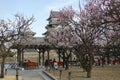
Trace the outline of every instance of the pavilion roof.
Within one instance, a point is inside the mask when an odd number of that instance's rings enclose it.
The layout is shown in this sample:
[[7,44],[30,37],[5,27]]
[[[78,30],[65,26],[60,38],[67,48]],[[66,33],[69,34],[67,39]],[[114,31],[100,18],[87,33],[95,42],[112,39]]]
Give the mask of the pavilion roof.
[[33,37],[26,39],[22,41],[21,42],[22,45],[49,45],[44,39],[44,37]]
[[51,45],[44,40],[44,37],[31,37],[27,39],[23,39],[20,43],[21,44],[17,43],[19,44],[13,46],[13,49],[21,48],[32,49],[39,49],[37,48],[41,49],[39,48],[44,49],[42,48],[47,49],[52,48],[52,45]]

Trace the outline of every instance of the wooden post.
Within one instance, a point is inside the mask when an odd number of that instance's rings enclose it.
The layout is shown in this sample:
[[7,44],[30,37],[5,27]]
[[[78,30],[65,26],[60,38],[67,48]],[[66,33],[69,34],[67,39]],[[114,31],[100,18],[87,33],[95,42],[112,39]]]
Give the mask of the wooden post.
[[7,69],[5,67],[5,75],[7,75]]
[[68,75],[68,80],[71,80],[71,72],[69,72]]
[[16,80],[18,80],[18,70],[20,69],[16,68]]
[[60,72],[59,76],[60,80],[61,80],[62,72],[62,70],[60,70]]

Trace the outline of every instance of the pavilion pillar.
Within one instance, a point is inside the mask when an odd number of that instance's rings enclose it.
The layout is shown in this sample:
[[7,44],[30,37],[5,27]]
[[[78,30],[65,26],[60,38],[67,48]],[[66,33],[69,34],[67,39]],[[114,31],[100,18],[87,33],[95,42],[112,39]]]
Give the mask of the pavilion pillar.
[[24,61],[24,51],[22,49],[21,59],[22,57],[21,61],[21,65],[23,65]]
[[38,51],[39,54],[39,58],[38,63],[40,66],[41,62],[41,50],[39,48],[39,53]]
[[70,61],[72,61],[72,51],[70,49]]
[[24,49],[18,49],[17,52],[17,63],[20,67],[22,63],[22,55],[21,57],[23,50]]
[[65,68],[65,53],[63,51],[63,68]]
[[58,55],[59,63],[61,61],[60,58],[60,50],[58,50]]
[[50,50],[47,50],[47,54],[48,52],[47,56],[48,62],[50,59],[50,53],[49,55]]
[[70,55],[69,62],[71,66],[73,64],[70,62],[74,61],[72,59],[72,51],[70,49]]
[[43,61],[45,61],[44,56],[45,52],[46,51],[42,50],[42,65],[43,67],[45,62]]
[[17,57],[16,55],[17,59],[17,64],[19,65],[20,60],[21,58],[20,59],[21,55],[20,49],[17,49]]

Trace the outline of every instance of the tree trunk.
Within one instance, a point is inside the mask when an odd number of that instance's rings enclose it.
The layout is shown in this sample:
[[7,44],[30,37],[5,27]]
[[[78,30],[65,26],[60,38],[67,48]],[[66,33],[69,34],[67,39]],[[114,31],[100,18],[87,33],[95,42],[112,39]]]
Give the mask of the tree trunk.
[[88,54],[84,55],[81,63],[83,68],[83,70],[84,68],[87,73],[87,78],[90,78],[91,76],[92,66],[94,62],[93,59],[94,61],[93,55],[91,54]]
[[5,57],[2,57],[1,68],[1,73],[0,78],[4,78],[4,67],[5,61]]
[[110,57],[108,52],[107,54],[107,63],[109,66],[110,62]]
[[89,62],[88,66],[86,66],[87,76],[87,78],[91,78],[92,65],[92,61],[93,62],[91,58],[88,62]]
[[103,55],[102,57],[102,67],[104,67],[105,63],[105,59]]
[[65,66],[65,54],[63,52],[63,69]]
[[88,71],[87,72],[87,78],[91,78],[91,70],[90,70]]
[[67,58],[65,60],[65,70],[68,70],[69,68],[69,62]]

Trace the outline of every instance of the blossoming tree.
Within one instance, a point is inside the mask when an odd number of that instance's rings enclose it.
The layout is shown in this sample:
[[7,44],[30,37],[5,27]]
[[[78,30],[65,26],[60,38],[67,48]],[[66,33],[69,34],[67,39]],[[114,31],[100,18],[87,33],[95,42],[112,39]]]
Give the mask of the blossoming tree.
[[[60,28],[57,27],[57,30],[54,29],[49,35],[48,40],[49,38],[49,42],[56,46],[70,47],[75,50],[74,51],[81,63],[81,65],[83,68],[87,73],[87,77],[91,77],[91,73],[94,57],[94,50],[96,49],[96,45],[98,45],[104,47],[114,38],[114,40],[118,40],[120,38],[116,37],[115,36],[115,35],[118,36],[120,29],[120,9],[119,4],[120,6],[120,1],[118,0],[84,0],[87,1],[83,8],[80,4],[79,6],[79,11],[77,11],[71,8],[71,7],[61,9],[59,15],[60,13],[59,19],[61,23],[62,27]],[[68,28],[67,29],[67,30],[64,29]]]
[[25,34],[25,32],[32,23],[33,23],[34,19],[33,17],[29,18],[26,18],[22,15],[17,14],[15,15],[15,19],[14,21],[10,20],[6,21],[4,20],[0,20],[0,57],[2,58],[1,67],[1,73],[0,77],[3,78],[4,76],[4,66],[6,57],[9,55],[13,46],[18,44],[22,41],[21,40],[25,38],[24,32]]
[[69,24],[69,26],[62,23],[62,25],[60,25],[50,31],[48,37],[47,35],[48,42],[52,44],[54,47],[58,49],[60,57],[63,59],[63,64],[64,62],[63,67],[65,64],[65,69],[68,69],[69,67],[69,59],[71,55],[72,51],[72,48],[78,44],[79,44],[80,41],[76,34],[72,31],[74,30]]

